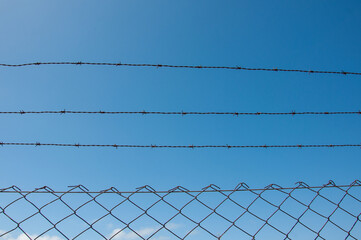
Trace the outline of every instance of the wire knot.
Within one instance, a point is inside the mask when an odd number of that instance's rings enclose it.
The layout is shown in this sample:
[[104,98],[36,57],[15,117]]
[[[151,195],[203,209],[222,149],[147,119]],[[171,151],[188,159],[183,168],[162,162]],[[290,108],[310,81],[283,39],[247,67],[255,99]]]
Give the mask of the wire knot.
[[241,182],[238,184],[237,185],[235,188],[235,190],[239,190],[240,188],[249,189],[249,187],[245,182]]
[[68,186],[68,187],[73,189],[69,190],[71,191],[75,189],[78,188],[84,192],[89,192],[89,189],[87,188],[83,185],[79,184],[80,185],[76,185]]
[[304,182],[300,181],[297,181],[299,182],[294,183],[298,185],[297,188],[303,186],[301,187],[308,188],[309,188],[309,185]]
[[219,187],[218,186],[214,184],[211,184],[203,188],[202,189],[202,190],[206,190],[210,188],[216,191],[217,191],[221,188]]
[[324,184],[324,186],[335,186],[337,185],[333,182],[335,181],[329,180],[327,184]]
[[149,185],[146,185],[136,188],[138,191],[145,189],[149,191],[150,192],[156,192],[156,190],[150,186]]
[[186,192],[190,191],[186,188],[181,186],[177,186],[173,188],[167,191],[170,192],[174,192],[178,190],[178,191],[182,192]]

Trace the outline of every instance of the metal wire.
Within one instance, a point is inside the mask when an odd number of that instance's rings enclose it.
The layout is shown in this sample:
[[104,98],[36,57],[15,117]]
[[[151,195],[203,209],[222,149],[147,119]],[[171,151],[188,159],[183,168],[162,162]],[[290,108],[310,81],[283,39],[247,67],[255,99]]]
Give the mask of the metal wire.
[[36,62],[28,63],[14,64],[0,63],[0,66],[7,67],[20,67],[29,66],[52,65],[86,65],[109,66],[116,66],[139,67],[145,67],[168,68],[177,68],[200,69],[218,69],[237,70],[260,71],[283,72],[291,72],[308,73],[331,74],[354,75],[361,75],[361,72],[337,71],[310,70],[298,69],[293,69],[271,68],[255,68],[251,67],[231,66],[204,66],[198,65],[200,66],[190,65],[181,65],[159,64],[154,64],[132,63],[122,63],[100,62],[84,62],[78,61],[80,62]]
[[51,143],[29,142],[28,143],[22,142],[0,142],[0,146],[4,146],[8,145],[11,146],[44,146],[67,147],[101,147],[124,148],[188,148],[192,149],[197,148],[229,148],[227,149],[236,148],[324,148],[347,147],[361,147],[361,144],[308,144],[286,145],[147,145],[125,144],[81,144]]
[[356,180],[348,185],[338,185],[331,181],[321,186],[310,186],[303,182],[299,182],[293,187],[282,188],[274,183],[260,189],[252,189],[245,183],[240,183],[233,189],[222,189],[212,183],[198,191],[191,191],[179,185],[167,191],[158,191],[147,185],[138,188],[134,191],[124,192],[113,187],[100,191],[90,191],[82,185],[71,186],[68,191],[55,191],[47,186],[25,192],[16,186],[0,189],[0,239],[30,239],[52,239],[56,240],[67,239],[143,240],[178,239],[295,239],[361,239],[361,182]]
[[142,115],[198,115],[231,115],[235,116],[248,115],[253,115],[257,116],[264,115],[361,115],[361,111],[351,111],[329,112],[314,112],[316,111],[298,112],[293,111],[291,112],[201,112],[171,111],[173,112],[165,111],[144,111],[146,110],[140,111],[75,111],[67,110],[53,111],[49,110],[43,111],[25,111],[21,110],[19,111],[0,111],[0,114],[18,114],[22,115],[27,114],[118,114],[129,115],[133,114]]

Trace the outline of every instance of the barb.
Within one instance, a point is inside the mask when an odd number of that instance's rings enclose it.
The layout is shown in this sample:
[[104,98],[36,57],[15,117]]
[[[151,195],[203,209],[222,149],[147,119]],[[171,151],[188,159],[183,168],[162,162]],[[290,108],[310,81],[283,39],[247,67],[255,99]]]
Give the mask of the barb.
[[216,239],[262,239],[266,236],[272,236],[272,239],[298,239],[297,235],[309,239],[332,239],[336,236],[340,239],[361,239],[361,183],[357,180],[347,185],[338,185],[332,181],[320,186],[309,186],[301,181],[292,187],[284,187],[274,184],[261,188],[249,188],[246,183],[239,183],[235,189],[224,189],[212,184],[200,190],[192,191],[180,186],[164,191],[158,191],[148,185],[126,192],[120,191],[113,187],[100,191],[89,191],[84,185],[76,185],[65,191],[55,191],[47,186],[36,188],[31,191],[24,191],[16,186],[0,189],[0,239],[55,239],[59,240],[85,238],[110,240],[115,239],[140,239],[145,240],[168,239]]
[[152,145],[154,144],[148,145],[122,144],[81,144],[53,143],[27,142],[29,143],[21,142],[0,142],[0,146],[43,146],[66,147],[102,147],[123,148],[187,148],[191,149],[198,148],[229,148],[227,149],[236,148],[295,148],[324,148],[357,147],[361,147],[361,144],[308,144],[286,145]]
[[294,112],[296,111],[288,112],[198,112],[170,111],[172,112],[164,111],[104,111],[76,111],[68,110],[54,111],[50,110],[42,111],[25,111],[21,110],[19,111],[0,111],[0,114],[17,114],[21,115],[28,114],[99,114],[128,115],[179,115],[230,115],[235,116],[250,115],[254,116],[269,115],[293,115],[291,116],[298,115],[361,115],[361,111],[355,111],[323,112],[310,111],[304,112]]
[[207,66],[183,65],[159,64],[128,63],[123,63],[101,62],[84,62],[78,61],[80,62],[34,62],[30,63],[14,64],[0,63],[0,66],[5,67],[22,67],[29,66],[52,65],[82,65],[105,66],[115,66],[138,67],[144,67],[167,68],[177,68],[200,69],[216,69],[235,70],[258,71],[281,72],[289,72],[310,73],[326,74],[349,75],[361,75],[361,72],[337,71],[311,70],[297,69],[270,68],[264,68],[233,66]]

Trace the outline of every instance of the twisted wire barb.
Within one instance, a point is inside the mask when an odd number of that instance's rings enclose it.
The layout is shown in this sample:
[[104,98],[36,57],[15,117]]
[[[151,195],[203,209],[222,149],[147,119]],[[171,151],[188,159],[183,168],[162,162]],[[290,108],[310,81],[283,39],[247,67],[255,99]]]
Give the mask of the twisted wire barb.
[[67,147],[101,147],[124,148],[188,148],[192,149],[197,148],[229,148],[227,149],[236,148],[319,148],[352,147],[361,147],[361,144],[308,144],[286,145],[147,145],[125,144],[82,144],[52,143],[28,142],[29,143],[21,142],[0,142],[0,146],[44,146]]
[[[233,189],[224,189],[212,184],[200,190],[191,191],[179,185],[167,191],[158,191],[147,185],[138,188],[134,191],[123,192],[113,187],[100,191],[90,191],[82,185],[71,186],[68,191],[55,191],[47,186],[28,191],[24,191],[16,186],[0,189],[0,239],[77,239],[81,237],[90,236],[107,240],[123,239],[127,238],[145,240],[168,239],[261,239],[265,236],[272,236],[272,239],[302,239],[332,239],[336,236],[340,239],[360,239],[361,235],[361,194],[361,183],[358,179],[347,185],[338,185],[331,181],[321,186],[310,186],[300,181],[293,187],[282,187],[275,184],[271,184],[263,188],[250,188],[246,183],[240,183]],[[117,223],[123,226],[106,233],[105,225],[109,219],[113,224]],[[118,211],[125,208],[128,213],[133,212],[130,218]],[[148,193],[152,198],[136,197],[142,193]],[[64,227],[66,223],[71,224],[72,231]],[[225,212],[225,208],[233,212],[233,217]],[[13,236],[16,231],[21,233],[17,238]],[[54,205],[59,211],[50,210]],[[80,200],[75,194],[84,196]],[[102,214],[95,214],[101,208]],[[18,212],[25,212],[20,218]],[[206,224],[212,219],[213,225]],[[152,220],[152,227],[149,226],[149,220]],[[139,224],[145,228],[139,230]],[[34,227],[29,230],[29,224]],[[44,194],[50,198],[43,198]],[[200,214],[205,210],[207,214]],[[165,232],[171,236],[164,236]],[[40,198],[38,193],[43,193]],[[197,209],[203,211],[193,211]],[[44,221],[39,221],[39,217]]]
[[84,62],[78,61],[80,62],[34,62],[30,63],[14,64],[0,63],[0,66],[7,67],[22,67],[29,66],[52,65],[85,65],[108,66],[116,66],[139,67],[144,67],[167,68],[177,68],[200,69],[217,69],[236,70],[259,71],[284,72],[289,72],[310,73],[327,74],[350,75],[361,75],[360,72],[336,71],[313,70],[295,69],[271,68],[255,68],[251,67],[231,66],[207,66],[183,65],[159,64],[128,63],[123,63],[101,62]]
[[0,111],[0,114],[18,114],[22,115],[27,114],[118,114],[131,115],[129,114],[146,115],[205,115],[231,115],[235,116],[250,115],[260,116],[261,115],[361,115],[361,111],[348,111],[318,112],[314,111],[296,112],[295,111],[289,112],[213,112],[206,112],[192,111],[188,112],[184,111],[128,111],[77,111],[67,110],[53,111],[49,110],[43,111],[25,111],[22,110],[18,111]]

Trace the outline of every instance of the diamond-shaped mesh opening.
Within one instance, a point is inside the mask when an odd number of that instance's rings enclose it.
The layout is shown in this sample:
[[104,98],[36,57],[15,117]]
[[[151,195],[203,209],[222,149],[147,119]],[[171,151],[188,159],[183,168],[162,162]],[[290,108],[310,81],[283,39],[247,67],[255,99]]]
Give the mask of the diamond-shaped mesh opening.
[[161,201],[148,210],[148,214],[155,218],[163,224],[170,219],[179,212],[178,210],[174,209],[175,208],[171,206],[163,201]]
[[233,202],[238,204],[243,207],[246,208],[259,196],[249,191],[239,191],[237,192],[232,193],[229,197]]
[[278,240],[284,239],[286,235],[280,232],[268,225],[266,225],[255,235],[256,239],[280,239]]
[[319,235],[326,239],[345,239],[345,238],[347,235],[347,233],[336,226],[335,225],[328,222],[322,230],[320,231]]
[[0,238],[0,239],[9,240],[36,240],[63,240],[67,239],[65,238],[59,233],[53,230],[51,230],[44,233],[34,233],[33,231],[24,233],[17,232],[13,232],[7,236],[4,236],[4,238]]
[[292,230],[289,234],[288,237],[293,240],[299,240],[312,239],[316,239],[317,235],[305,227],[298,223]]
[[210,239],[214,239],[218,237],[216,236],[214,236],[205,230],[199,227],[195,228],[190,234],[185,237],[185,239],[190,240]]
[[235,223],[238,227],[251,234],[252,235],[254,235],[258,230],[264,223],[265,222],[261,220],[254,216],[248,212],[246,212],[242,217],[238,219]]
[[31,234],[27,233],[26,234],[19,229],[17,229],[15,230],[10,232],[4,235],[3,234],[1,229],[0,232],[0,237],[2,234],[1,240],[14,240],[12,239],[26,240],[31,239],[28,237],[31,237]]
[[64,235],[71,239],[73,238],[86,229],[90,226],[83,221],[77,216],[73,215],[71,215],[71,216],[65,219],[58,224],[57,227]]
[[323,224],[328,220],[324,218],[313,212],[309,210],[300,218],[300,220],[301,222],[308,227],[313,230],[317,232],[320,230],[323,225]]
[[61,197],[61,200],[71,208],[75,210],[76,209],[85,204],[87,204],[87,202],[92,200],[92,197],[91,197],[85,193],[67,193]]
[[308,205],[312,202],[313,198],[317,195],[313,190],[300,188],[295,191],[292,192],[291,195],[294,199],[296,199],[300,202],[306,205]]
[[325,216],[329,216],[337,207],[336,205],[331,203],[325,199],[320,197],[317,197],[312,203],[310,206],[310,208],[319,213]]
[[[142,234],[139,235],[144,236],[149,236],[151,235],[159,229],[164,228],[158,222],[146,215],[142,215],[142,216],[133,222],[129,225],[132,229],[137,229],[137,232]],[[140,232],[138,232],[139,229]]]
[[140,209],[130,202],[128,201],[126,201],[124,202],[115,208],[111,211],[114,216],[115,216],[126,223],[128,223],[132,221],[142,214],[144,213],[144,211]]
[[208,193],[203,193],[198,196],[197,199],[201,202],[213,209],[220,205],[218,204],[223,204],[227,198],[228,197],[219,192],[206,192]]
[[194,197],[186,193],[180,192],[174,192],[164,197],[164,200],[171,204],[172,205],[176,208],[179,209],[185,206],[188,202],[193,200],[194,198]]
[[[361,239],[361,222],[359,221],[356,222],[355,220],[356,223],[350,232],[350,234],[356,238],[357,239]],[[348,238],[351,239],[351,238],[352,237]]]
[[228,198],[221,206],[217,208],[217,212],[221,215],[228,219],[232,221],[234,221],[242,214],[246,211],[246,210],[239,206],[230,200]]
[[56,223],[67,216],[73,213],[73,211],[65,205],[59,200],[57,200],[46,206],[41,209],[41,213],[54,223]]
[[198,223],[202,220],[212,212],[212,210],[211,210],[195,199],[195,200],[188,204],[182,211],[183,214],[187,216],[193,220]]
[[281,205],[285,198],[286,200],[287,196],[289,198],[287,193],[281,192],[286,190],[275,190],[269,189],[271,190],[267,190],[261,194],[262,198],[271,203],[277,206]]
[[87,222],[92,224],[93,223],[98,219],[105,215],[106,214],[110,212],[106,210],[97,203],[93,201],[78,209],[80,210],[77,210],[77,214],[83,218]]
[[134,195],[129,198],[131,202],[132,202],[137,205],[143,209],[147,209],[153,205],[155,203],[161,199],[156,195],[153,193],[140,193]]
[[89,239],[99,240],[107,238],[109,236],[102,236],[98,233],[92,229],[88,229],[88,230],[84,232],[77,236],[76,240],[91,240]]
[[136,240],[142,240],[147,238],[141,237],[150,233],[146,231],[148,231],[145,227],[144,229],[132,229],[134,230],[128,229],[114,229],[111,235],[110,237],[109,235],[109,239],[116,240],[123,240],[127,239]]
[[191,231],[198,225],[183,216],[179,214],[175,217],[168,223],[165,225],[166,227],[177,235],[182,237],[182,238],[191,232]]
[[260,198],[259,198],[250,206],[249,211],[261,218],[263,219],[267,219],[278,209]]
[[54,226],[42,216],[40,214],[36,214],[36,215],[21,223],[21,225],[20,225],[23,230],[28,233],[34,232],[35,229],[39,235],[40,234],[49,230]]
[[[10,229],[15,229],[17,226],[17,224],[15,223],[4,214],[0,213],[0,222],[1,224],[0,231],[7,232],[6,231],[12,230]],[[0,232],[0,236],[1,234],[1,232]]]
[[97,219],[96,223],[93,224],[93,228],[105,236],[111,236],[115,228],[116,229],[122,229],[126,227],[126,224],[123,223],[109,214],[101,218],[102,219]]
[[354,197],[354,200],[359,201],[361,200],[361,191],[359,189],[361,186],[356,186],[358,185],[351,187],[353,188],[348,189],[348,193],[349,195]]
[[282,204],[281,208],[284,212],[288,212],[287,213],[295,218],[299,218],[303,213],[303,212],[307,210],[307,206],[305,206],[295,200],[296,199],[289,198]]
[[[0,191],[1,196],[0,201],[0,205],[3,209],[4,208],[8,205],[10,204],[17,199],[22,198],[24,198],[20,195],[22,194],[16,193],[1,193]],[[0,211],[1,213],[1,208]]]
[[346,230],[347,230],[351,228],[355,221],[355,217],[352,216],[344,211],[340,209],[337,209],[334,214],[330,217],[331,221],[333,222],[342,228]]
[[297,220],[289,216],[285,213],[279,210],[270,218],[270,219],[268,222],[275,227],[280,230],[284,232],[288,232],[292,228],[295,223],[296,225]]
[[221,236],[232,224],[232,223],[226,220],[220,216],[213,213],[213,214],[206,218],[201,224],[204,228],[209,229],[210,232],[217,236]]
[[234,226],[231,226],[221,237],[222,240],[229,240],[240,239],[245,240],[252,239],[252,236],[250,234],[243,230],[243,231]]
[[39,210],[38,210],[23,198],[15,202],[11,204],[11,205],[4,209],[3,210],[7,215],[11,216],[12,219],[18,223],[39,212]]
[[361,205],[361,201],[359,201],[356,199],[348,195],[343,200],[340,205],[344,211],[347,211],[355,216],[358,216],[356,215],[360,214]]
[[177,236],[164,229],[161,230],[149,238],[151,240],[167,240],[180,239],[182,238],[177,237]]
[[111,209],[120,203],[124,200],[125,200],[125,196],[109,191],[96,196],[96,201],[98,202],[103,206],[108,209],[110,210]]
[[[36,240],[66,240],[66,238],[59,233],[59,232],[55,230],[51,230],[47,232],[38,236],[36,239]],[[33,238],[34,240],[35,240],[35,238]],[[20,240],[22,239],[17,239]]]
[[320,195],[325,198],[335,203],[338,203],[346,193],[343,191],[339,189],[331,188],[325,188],[320,191]]
[[26,198],[33,204],[37,207],[40,208],[47,205],[48,204],[52,204],[52,202],[57,200],[58,198],[58,197],[54,195],[49,193],[50,194],[42,193],[30,193],[32,194],[28,194]]

